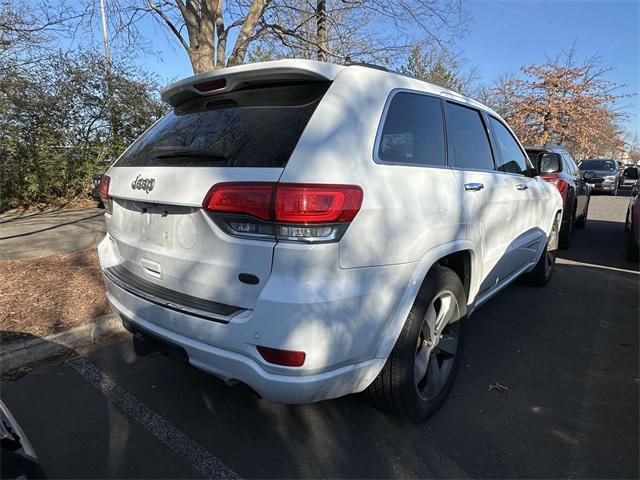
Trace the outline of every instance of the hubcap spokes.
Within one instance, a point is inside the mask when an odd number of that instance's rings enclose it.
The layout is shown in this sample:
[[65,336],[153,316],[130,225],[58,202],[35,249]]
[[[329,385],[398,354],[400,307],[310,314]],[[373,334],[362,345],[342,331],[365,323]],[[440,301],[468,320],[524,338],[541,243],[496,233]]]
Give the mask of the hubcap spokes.
[[450,291],[444,291],[435,297],[427,309],[423,322],[416,350],[416,355],[414,365],[414,381],[419,395],[426,399],[432,398],[438,394],[446,382],[452,368],[459,341],[459,322],[460,316],[458,303],[456,298]]

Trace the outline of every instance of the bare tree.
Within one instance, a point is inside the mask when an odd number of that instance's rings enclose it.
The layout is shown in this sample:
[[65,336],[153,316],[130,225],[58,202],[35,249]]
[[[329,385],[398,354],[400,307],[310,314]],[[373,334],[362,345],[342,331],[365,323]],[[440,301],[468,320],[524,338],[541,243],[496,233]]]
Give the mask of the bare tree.
[[400,73],[433,83],[460,93],[466,94],[470,93],[476,74],[474,68],[465,68],[462,62],[458,59],[456,55],[445,49],[437,48],[431,48],[426,51],[420,44],[413,47],[404,65],[399,69]]
[[273,58],[285,57],[312,58],[336,62],[353,61],[364,61],[399,66],[400,62],[417,43],[441,49],[451,44],[466,28],[466,16],[461,0],[405,0],[401,1],[383,0],[318,0],[312,4],[309,0],[273,1],[260,20],[254,39],[254,48],[260,48],[262,53],[269,52]]
[[47,54],[43,50],[53,36],[67,34],[72,29],[71,20],[77,19],[82,16],[63,2],[52,3],[49,1],[31,2],[27,0],[0,0],[0,71],[16,68],[26,68],[39,62]]
[[627,151],[628,161],[633,164],[636,165],[640,164],[640,137],[636,131],[631,138],[627,140],[627,146],[628,144]]
[[[149,13],[175,37],[187,53],[195,73],[200,73],[219,68],[236,65],[243,63],[256,26],[271,0],[252,0],[248,2],[233,2],[226,10],[223,0],[142,0],[144,5],[136,5],[134,0],[130,7],[132,21],[135,13]],[[237,28],[238,32],[234,45],[230,53],[227,52],[227,43],[230,31]],[[229,24],[225,24],[226,17],[232,19]],[[129,27],[134,23],[129,20]]]
[[[316,59],[337,62],[353,60],[395,64],[418,42],[434,45],[444,45],[456,38],[465,29],[466,19],[460,0],[286,0],[107,0],[109,8],[114,12],[111,29],[114,36],[121,36],[130,41],[134,39],[141,40],[137,25],[141,19],[151,16],[185,49],[196,73],[243,63],[251,50],[257,51],[249,58],[278,58],[287,57]],[[235,40],[233,47],[227,44],[232,36]]]
[[315,13],[316,19],[316,36],[318,45],[317,54],[318,61],[326,61],[327,58],[326,53],[327,49],[326,8],[326,0],[317,0]]

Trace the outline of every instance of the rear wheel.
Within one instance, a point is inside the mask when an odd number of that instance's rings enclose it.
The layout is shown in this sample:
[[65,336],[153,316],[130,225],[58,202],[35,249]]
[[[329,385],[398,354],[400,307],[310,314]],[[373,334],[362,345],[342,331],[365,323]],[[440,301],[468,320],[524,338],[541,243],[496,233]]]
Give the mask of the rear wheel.
[[635,243],[634,237],[632,233],[627,233],[627,256],[628,260],[634,262],[638,262],[640,258],[640,249],[639,245]]
[[529,284],[536,286],[544,286],[549,283],[553,275],[556,258],[555,251],[550,250],[550,245],[555,245],[555,239],[558,234],[558,223],[556,219],[552,228],[548,241],[540,258],[535,266],[525,277]]
[[634,262],[638,262],[640,255],[640,246],[636,243],[632,225],[631,221],[631,217],[632,213],[630,207],[627,212],[627,216],[625,224],[625,228],[627,235],[627,241],[626,245],[627,253],[627,260]]
[[555,253],[549,250],[549,245],[547,244],[538,262],[532,271],[526,274],[526,278],[531,285],[538,286],[544,286],[549,283],[552,277],[555,264]]
[[559,238],[559,242],[558,246],[562,249],[568,249],[571,244],[573,232],[574,218],[575,220],[574,213],[572,212],[567,222],[563,222],[560,232]]
[[466,308],[466,295],[459,277],[451,270],[445,267],[436,266],[428,274],[407,318],[399,337],[382,371],[365,392],[366,400],[375,407],[392,414],[406,417],[416,422],[425,420],[442,406],[453,384],[460,362],[464,340]]
[[582,229],[586,227],[588,216],[589,203],[587,200],[587,204],[582,215],[578,218],[575,224],[575,228],[578,229]]

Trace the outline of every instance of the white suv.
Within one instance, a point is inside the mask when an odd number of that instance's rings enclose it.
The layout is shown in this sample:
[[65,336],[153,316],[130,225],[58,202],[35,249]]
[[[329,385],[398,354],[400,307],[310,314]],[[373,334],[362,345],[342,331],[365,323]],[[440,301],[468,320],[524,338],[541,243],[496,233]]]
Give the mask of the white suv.
[[498,115],[483,105],[435,85],[365,65],[342,66],[304,60],[285,60],[227,68],[186,79],[167,87],[162,96],[174,109],[139,138],[104,176],[99,190],[107,209],[108,234],[98,247],[109,301],[139,344],[151,339],[179,348],[193,365],[231,382],[243,382],[267,400],[289,403],[314,402],[365,390],[370,402],[387,411],[421,421],[440,406],[451,388],[460,360],[468,314],[523,273],[539,285],[550,281],[563,202],[556,188],[536,176],[520,143]]

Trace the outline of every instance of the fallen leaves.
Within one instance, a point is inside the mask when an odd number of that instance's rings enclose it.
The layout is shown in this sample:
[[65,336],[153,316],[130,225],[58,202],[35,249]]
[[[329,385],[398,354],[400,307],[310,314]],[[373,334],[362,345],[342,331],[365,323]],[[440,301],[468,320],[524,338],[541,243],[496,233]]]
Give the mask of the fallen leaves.
[[106,298],[96,250],[89,250],[67,254],[61,254],[38,258],[0,262],[0,313],[0,340],[10,341],[31,336],[41,337],[77,326],[110,311]]
[[496,391],[500,393],[506,393],[510,391],[510,388],[497,382],[494,383],[496,384],[489,384],[488,389],[488,391]]

